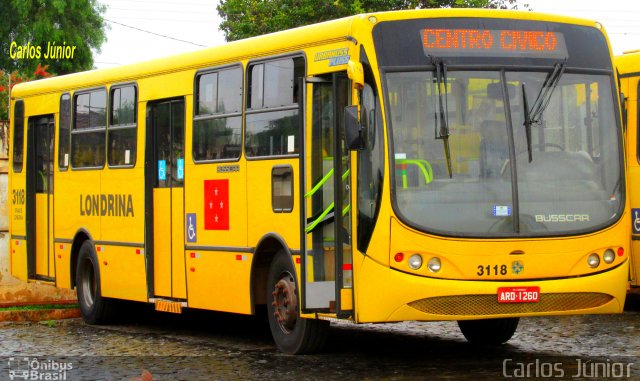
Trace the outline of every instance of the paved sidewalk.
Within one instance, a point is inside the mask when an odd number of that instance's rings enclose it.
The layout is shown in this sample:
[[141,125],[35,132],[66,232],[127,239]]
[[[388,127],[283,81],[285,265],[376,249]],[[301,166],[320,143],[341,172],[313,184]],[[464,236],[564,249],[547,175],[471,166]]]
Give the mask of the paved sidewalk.
[[76,301],[76,295],[75,290],[61,289],[55,287],[51,285],[36,283],[29,283],[21,281],[9,275],[0,273],[0,307],[19,304],[32,304],[53,303],[63,301]]
[[[0,273],[0,307],[6,307],[49,304],[68,304],[76,302],[76,295],[75,290],[59,289],[51,285],[36,283],[29,283],[21,281],[5,273]],[[31,321],[54,320],[79,317],[80,315],[78,308],[54,308],[52,309],[20,310],[10,310],[0,311],[0,322],[5,321]]]

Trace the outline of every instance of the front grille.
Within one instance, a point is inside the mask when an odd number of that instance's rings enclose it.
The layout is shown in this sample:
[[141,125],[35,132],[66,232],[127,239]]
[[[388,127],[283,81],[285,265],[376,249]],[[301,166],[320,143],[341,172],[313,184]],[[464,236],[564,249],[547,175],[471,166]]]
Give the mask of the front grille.
[[427,298],[410,302],[409,306],[426,313],[437,315],[456,315],[460,316],[471,315],[506,315],[527,313],[569,311],[593,308],[601,306],[612,300],[613,296],[601,293],[542,293],[538,302],[534,303],[498,303],[496,294],[465,295],[449,296]]

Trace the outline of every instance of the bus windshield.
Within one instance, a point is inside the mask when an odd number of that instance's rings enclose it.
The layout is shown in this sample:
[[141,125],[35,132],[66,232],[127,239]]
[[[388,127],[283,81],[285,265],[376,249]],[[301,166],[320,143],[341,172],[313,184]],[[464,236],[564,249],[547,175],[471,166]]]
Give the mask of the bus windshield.
[[[392,158],[395,169],[394,203],[396,211],[405,222],[423,230],[451,236],[547,236],[582,233],[609,225],[619,218],[622,205],[620,140],[612,93],[611,75],[563,71],[550,86],[549,79],[555,68],[551,65],[528,71],[506,70],[456,70],[454,66],[448,68],[445,81],[439,80],[436,70],[388,71],[385,76],[392,141]],[[441,134],[442,118],[446,118],[447,136]],[[538,108],[535,101],[540,98],[543,104]]]

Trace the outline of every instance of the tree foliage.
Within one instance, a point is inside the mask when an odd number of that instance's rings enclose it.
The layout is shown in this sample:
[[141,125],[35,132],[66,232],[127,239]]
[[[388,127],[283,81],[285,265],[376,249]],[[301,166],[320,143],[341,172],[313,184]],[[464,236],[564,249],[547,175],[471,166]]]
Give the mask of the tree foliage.
[[273,32],[361,13],[405,9],[450,7],[455,8],[467,7],[474,8],[486,8],[517,9],[516,0],[221,0],[217,8],[218,13],[222,19],[220,30],[224,32],[227,42]]
[[[98,50],[106,39],[105,31],[106,25],[102,15],[106,8],[95,0],[3,0],[0,9],[0,33],[3,37],[0,41],[0,70],[7,72],[33,73],[40,64],[47,65],[50,72],[57,74],[64,74],[93,68],[93,57],[92,48]],[[10,49],[12,41],[21,46],[29,45],[42,47],[40,59],[31,58],[12,59],[10,55]],[[77,46],[72,59],[45,59],[44,55],[49,43],[58,45]]]

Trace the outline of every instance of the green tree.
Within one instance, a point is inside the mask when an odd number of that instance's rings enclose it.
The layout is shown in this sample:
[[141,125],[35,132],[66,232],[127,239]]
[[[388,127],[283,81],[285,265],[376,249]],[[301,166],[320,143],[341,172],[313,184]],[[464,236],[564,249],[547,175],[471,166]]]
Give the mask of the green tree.
[[232,41],[324,21],[361,13],[394,10],[422,8],[456,7],[517,9],[516,0],[221,0],[217,8],[218,13],[222,19],[220,28],[225,34],[226,41]]
[[[48,71],[58,75],[93,69],[93,59],[92,48],[98,50],[106,39],[105,31],[107,27],[102,15],[107,8],[96,0],[3,0],[0,9],[0,44],[0,70],[7,72],[15,72],[30,73],[34,72],[39,64],[48,65]],[[18,59],[11,59],[10,50],[12,41],[19,46],[24,46],[28,44],[41,47],[41,59],[26,58]],[[49,43],[59,45],[75,46],[76,48],[72,59],[45,59],[44,55]]]

